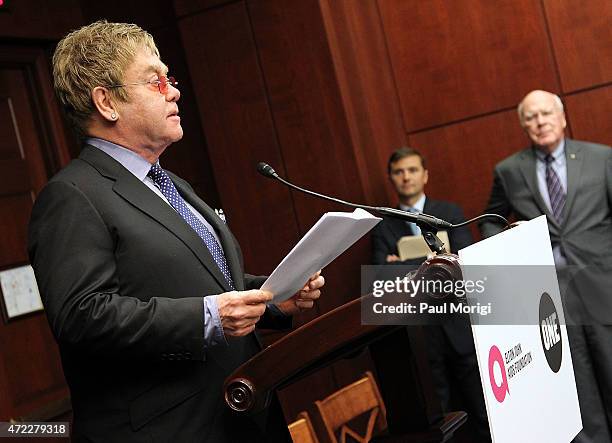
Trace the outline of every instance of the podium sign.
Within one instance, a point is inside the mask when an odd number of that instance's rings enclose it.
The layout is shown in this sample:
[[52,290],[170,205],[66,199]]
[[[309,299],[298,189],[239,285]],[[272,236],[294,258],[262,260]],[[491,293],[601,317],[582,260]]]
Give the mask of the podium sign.
[[[582,424],[569,345],[546,219],[542,216],[459,251],[465,281],[486,281],[484,292],[469,296],[468,304],[490,304],[496,318],[501,319],[507,311],[509,318],[520,320],[483,323],[483,318],[472,314],[472,328],[492,438],[495,443],[516,442],[569,442],[582,430]],[[527,266],[532,271],[524,273]]]

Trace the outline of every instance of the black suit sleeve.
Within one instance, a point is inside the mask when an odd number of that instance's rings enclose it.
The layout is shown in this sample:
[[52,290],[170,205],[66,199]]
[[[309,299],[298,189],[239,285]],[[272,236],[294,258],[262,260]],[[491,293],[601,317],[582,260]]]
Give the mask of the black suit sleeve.
[[[491,213],[500,215],[506,218],[512,213],[512,207],[506,193],[502,176],[498,168],[496,167],[494,172],[494,176],[492,188],[488,203],[484,213]],[[502,231],[505,226],[501,223],[490,219],[486,219],[479,223],[480,230],[483,237],[486,238],[496,234]]]
[[177,299],[154,297],[145,302],[136,297],[139,287],[135,285],[134,294],[120,294],[116,267],[114,234],[109,231],[100,215],[85,195],[73,185],[63,182],[51,182],[40,194],[33,209],[29,232],[29,252],[52,331],[59,343],[86,353],[164,359],[167,354],[183,353],[193,359],[203,360],[205,346],[203,336],[203,297],[190,297]]
[[385,226],[386,220],[384,219],[376,225],[372,231],[371,240],[372,238],[372,264],[377,265],[382,265],[387,264],[386,257],[393,254],[398,255],[396,244],[391,244],[387,241],[387,237],[385,234]]

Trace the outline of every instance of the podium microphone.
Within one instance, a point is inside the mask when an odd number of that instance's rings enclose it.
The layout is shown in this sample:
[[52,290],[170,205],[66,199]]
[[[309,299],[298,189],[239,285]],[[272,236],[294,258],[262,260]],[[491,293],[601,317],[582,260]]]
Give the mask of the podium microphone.
[[369,210],[378,214],[403,219],[407,221],[415,223],[420,226],[425,225],[435,230],[442,229],[451,229],[455,226],[448,222],[430,215],[421,213],[412,213],[397,209],[359,204],[345,201],[340,199],[315,192],[298,186],[279,176],[271,166],[264,162],[260,162],[257,166],[258,172],[266,177],[276,179],[287,186],[302,192],[313,196],[331,201],[347,206]]

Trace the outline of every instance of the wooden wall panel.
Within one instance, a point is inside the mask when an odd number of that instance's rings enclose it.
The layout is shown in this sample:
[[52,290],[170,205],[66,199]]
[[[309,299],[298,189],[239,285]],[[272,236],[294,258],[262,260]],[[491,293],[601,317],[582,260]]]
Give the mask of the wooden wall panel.
[[519,124],[516,112],[512,110],[491,115],[410,135],[410,144],[423,152],[427,159],[429,171],[429,180],[426,191],[431,198],[452,201],[460,204],[468,218],[482,214],[487,203],[492,183],[494,165],[509,155],[529,145],[527,137],[523,132]]
[[[364,201],[364,188],[360,179],[359,168],[328,42],[318,1],[253,0],[247,2],[255,40],[268,95],[270,108],[288,179],[306,187],[352,201]],[[365,354],[347,364],[341,364],[317,373],[313,379],[302,381],[285,389],[280,393],[285,411],[289,418],[335,389],[358,378],[367,367],[368,360]],[[370,261],[370,244],[367,238],[359,242],[324,270],[326,286],[318,307],[319,312],[325,312],[358,296],[360,292],[360,266]],[[324,212],[336,210],[346,211],[351,209],[293,192],[297,219],[302,235]],[[305,318],[312,318],[317,312],[311,312]]]
[[[329,173],[333,184],[337,172],[329,143],[333,130],[319,114],[326,110],[314,100],[325,102],[330,97],[315,91],[325,85],[314,81],[320,73],[304,73],[304,78],[298,78],[290,60],[277,66],[266,49],[280,43],[278,36],[288,31],[273,28],[282,25],[273,12],[239,2],[184,18],[179,22],[194,84],[200,85],[196,91],[221,199],[232,229],[238,238],[245,254],[246,270],[258,273],[269,273],[324,210],[318,201],[293,195],[284,187],[260,176],[255,169],[256,162],[263,160],[269,162],[278,172],[306,185],[324,183],[323,174]],[[281,397],[287,417],[291,418],[308,404],[333,390],[335,386],[331,369],[325,369],[284,390]],[[338,271],[325,271],[328,282],[325,293],[327,305],[340,304],[337,300],[341,291],[355,295],[346,288],[345,265]],[[314,316],[314,311],[298,318],[298,324]],[[267,1],[266,6],[275,7],[280,6]],[[357,265],[356,286],[360,280]],[[283,57],[291,55],[279,50]],[[282,96],[282,87],[289,87]]]
[[182,139],[167,149],[161,160],[165,168],[176,172],[190,183],[201,197],[211,206],[217,208],[221,207],[219,195],[213,172],[213,166],[210,160],[209,151],[200,118],[195,91],[201,88],[199,84],[192,82],[184,51],[178,26],[176,25],[154,29],[152,32],[161,54],[163,60],[169,67],[171,75],[175,76],[179,83],[178,87],[181,92],[181,97],[178,103],[184,135]]
[[240,2],[180,20],[179,25],[192,79],[206,134],[212,164],[221,202],[231,228],[242,246],[248,272],[261,274],[270,273],[282,258],[299,239],[298,228],[289,193],[286,189],[259,175],[255,168],[258,161],[267,160],[282,174],[284,170],[262,79],[245,4]]
[[19,38],[58,39],[72,29],[78,26],[83,22],[83,18],[78,0],[49,1],[45,0],[11,0],[7,6],[0,11],[0,37]]
[[175,23],[172,12],[172,7],[167,0],[132,0],[128,1],[120,0],[107,0],[103,2],[94,2],[86,0],[79,0],[80,6],[83,13],[83,24],[88,24],[103,19],[112,22],[134,23],[141,27],[149,32],[153,31],[157,28]]
[[[288,177],[298,184],[351,201],[364,201],[363,186],[359,179],[358,168],[330,54],[318,2],[314,0],[296,2],[272,1],[248,1],[249,10],[278,140]],[[331,265],[326,271],[329,297],[320,302],[320,307],[326,311],[357,296],[359,291],[360,264],[367,263],[369,252],[359,245]],[[301,233],[305,233],[323,213],[332,210],[351,210],[341,206],[300,194],[294,194],[295,210]]]
[[543,0],[549,25],[563,92],[566,93],[600,84],[612,82],[612,3],[608,0]]
[[176,16],[179,17],[196,13],[202,12],[206,9],[219,6],[224,4],[233,3],[238,0],[174,0],[173,3]]
[[[0,333],[0,348],[7,357],[2,359],[6,381],[6,390],[2,395],[12,400],[10,417],[15,418],[32,413],[34,407],[39,407],[58,398],[58,393],[65,396],[67,390],[59,357],[59,353],[55,345],[51,345],[54,341],[44,315],[37,314],[11,322],[3,327]],[[9,418],[5,416],[3,420]]]
[[428,128],[514,106],[527,91],[534,89],[558,90],[557,79],[545,28],[545,22],[539,0],[470,0],[462,1],[378,0],[380,8],[406,127],[409,132],[424,128]]
[[[53,105],[48,94],[48,85],[51,81],[46,68],[43,50],[32,47],[24,47],[13,45],[0,45],[0,133],[3,139],[0,145],[0,171],[3,181],[0,198],[0,269],[8,269],[26,264],[28,259],[26,249],[28,224],[34,196],[46,182],[50,171],[66,160],[65,142],[56,138],[63,132],[53,126],[58,122],[57,109],[52,111]],[[58,400],[66,399],[68,395],[57,350],[43,313],[33,313],[27,316],[16,318],[6,322],[0,317],[0,420],[5,421],[25,416],[41,419],[41,410],[52,409],[49,405]],[[56,414],[66,412],[55,410]]]
[[572,137],[582,140],[605,144],[612,147],[612,121],[610,117],[612,114],[612,86],[608,86],[568,96],[564,98],[568,123],[571,128]]
[[406,143],[406,133],[401,115],[401,111],[378,8],[375,1],[329,0],[320,0],[321,8],[337,78],[346,114],[358,166],[359,178],[364,188],[365,200],[371,204],[381,204],[396,197],[390,186],[381,186],[380,183],[386,181],[386,163],[390,152]]

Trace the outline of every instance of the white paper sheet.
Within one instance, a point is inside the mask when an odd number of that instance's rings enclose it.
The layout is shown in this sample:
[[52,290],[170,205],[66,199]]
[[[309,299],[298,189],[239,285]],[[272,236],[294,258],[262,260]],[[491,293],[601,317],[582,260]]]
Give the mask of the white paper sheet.
[[264,283],[261,289],[274,293],[273,303],[277,303],[288,299],[304,286],[310,276],[330,263],[370,230],[382,219],[374,216],[362,209],[357,209],[353,212],[333,212],[325,213],[280,263]]

